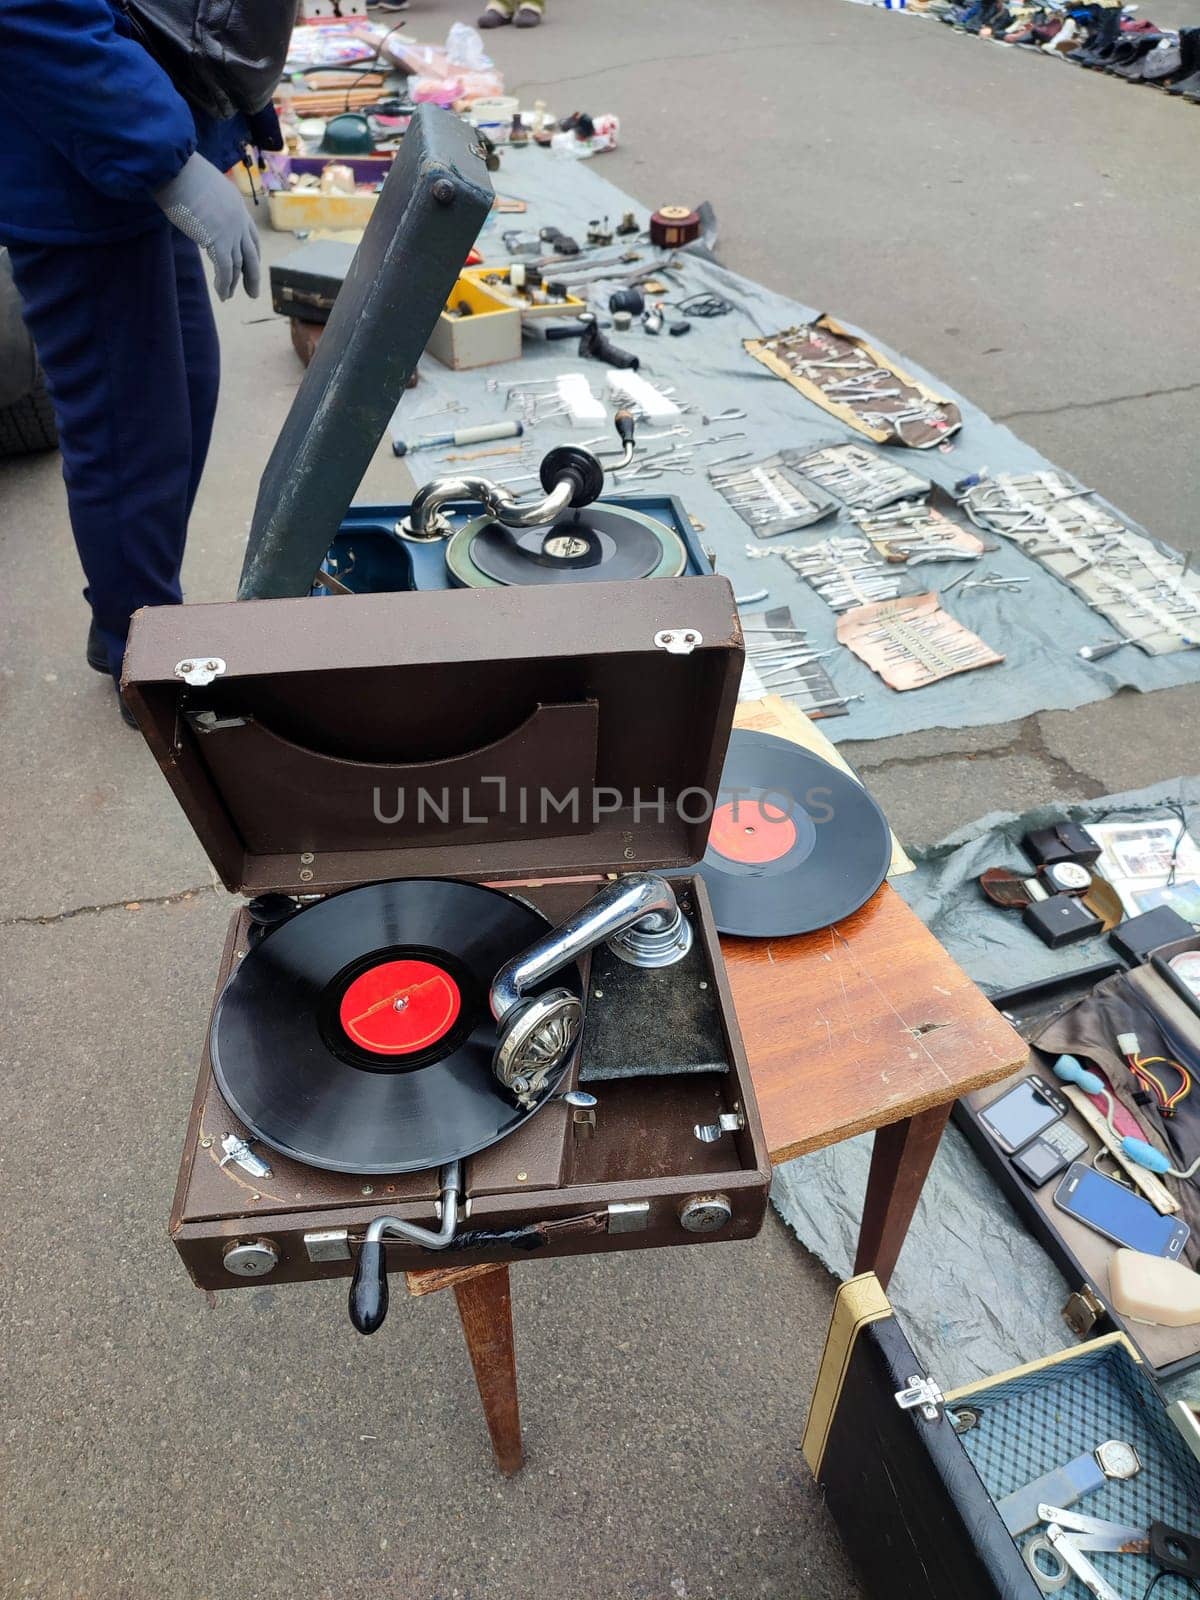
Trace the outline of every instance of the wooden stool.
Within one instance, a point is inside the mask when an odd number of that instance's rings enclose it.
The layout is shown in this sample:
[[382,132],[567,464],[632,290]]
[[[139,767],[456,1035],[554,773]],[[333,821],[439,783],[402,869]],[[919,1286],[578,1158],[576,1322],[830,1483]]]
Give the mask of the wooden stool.
[[524,1461],[516,1377],[516,1364],[508,1264],[488,1264],[454,1268],[438,1268],[405,1272],[409,1294],[420,1297],[452,1286],[497,1465],[502,1473],[510,1477],[520,1469]]

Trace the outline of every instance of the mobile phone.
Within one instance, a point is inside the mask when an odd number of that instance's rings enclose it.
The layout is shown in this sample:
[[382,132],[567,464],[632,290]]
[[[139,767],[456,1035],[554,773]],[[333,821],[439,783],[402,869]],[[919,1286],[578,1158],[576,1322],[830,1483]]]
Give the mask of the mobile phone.
[[1088,1140],[1061,1121],[1037,1137],[1012,1158],[1012,1165],[1033,1189],[1040,1189],[1088,1151]]
[[1065,1115],[1068,1108],[1066,1100],[1038,1076],[1030,1075],[989,1105],[979,1114],[980,1120],[994,1140],[1006,1154],[1014,1155]]
[[1190,1234],[1190,1225],[1173,1217],[1160,1215],[1148,1201],[1084,1164],[1076,1162],[1070,1168],[1053,1195],[1055,1205],[1116,1244],[1168,1259],[1178,1259]]

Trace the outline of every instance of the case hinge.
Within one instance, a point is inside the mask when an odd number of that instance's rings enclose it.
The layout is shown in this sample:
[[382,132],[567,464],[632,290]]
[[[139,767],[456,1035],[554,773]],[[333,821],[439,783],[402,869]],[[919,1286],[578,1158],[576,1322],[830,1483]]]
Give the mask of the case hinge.
[[654,636],[654,645],[670,653],[687,655],[703,643],[703,637],[697,629],[685,626],[659,630]]
[[903,1410],[919,1409],[924,1419],[931,1422],[938,1421],[944,1397],[938,1385],[929,1377],[918,1374],[910,1377],[906,1388],[895,1393],[896,1404]]
[[183,660],[174,665],[174,675],[193,687],[203,687],[226,672],[226,662],[221,658],[214,656],[197,656]]
[[1090,1334],[1096,1324],[1106,1313],[1107,1308],[1093,1289],[1085,1284],[1081,1289],[1071,1294],[1063,1308],[1063,1316],[1073,1333],[1082,1338]]

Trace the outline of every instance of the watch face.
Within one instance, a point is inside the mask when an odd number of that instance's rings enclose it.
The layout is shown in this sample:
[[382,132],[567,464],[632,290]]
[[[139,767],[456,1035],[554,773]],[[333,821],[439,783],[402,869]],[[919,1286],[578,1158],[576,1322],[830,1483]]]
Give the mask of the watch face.
[[1092,876],[1088,869],[1076,862],[1060,862],[1046,867],[1046,874],[1060,891],[1069,892],[1077,892],[1086,891],[1091,886]]
[[1107,1478],[1126,1479],[1133,1477],[1140,1469],[1140,1461],[1133,1446],[1122,1441],[1111,1440],[1101,1444],[1095,1451],[1096,1459]]

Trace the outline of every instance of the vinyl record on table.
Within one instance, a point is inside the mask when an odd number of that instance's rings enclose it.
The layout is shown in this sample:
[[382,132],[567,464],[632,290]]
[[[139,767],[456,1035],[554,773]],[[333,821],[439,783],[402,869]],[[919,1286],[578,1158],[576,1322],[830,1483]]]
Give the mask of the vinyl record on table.
[[[533,1112],[517,1105],[491,1071],[498,1033],[488,1005],[489,988],[500,967],[545,932],[549,924],[536,910],[508,895],[481,886],[436,879],[416,879],[365,885],[316,902],[267,934],[243,959],[223,989],[214,1014],[210,1051],[216,1081],[229,1106],[264,1143],[305,1165],[366,1175],[422,1170],[475,1153],[509,1134]],[[580,992],[578,973],[573,967],[547,981]]]
[[757,732],[736,729],[731,737],[705,856],[699,868],[709,893],[719,932],[754,937],[778,937],[809,932],[837,923],[864,904],[883,882],[891,861],[891,833],[881,810],[863,787],[846,774],[793,742]]
[[489,518],[478,518],[464,525],[450,540],[445,556],[453,581],[466,586],[548,585],[681,575],[686,568],[687,552],[678,535],[655,519],[628,509],[595,504],[564,513],[550,526],[521,530],[509,529]]

